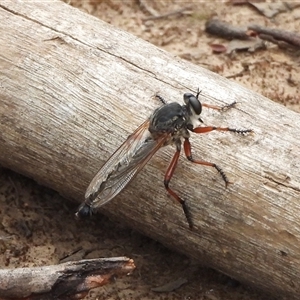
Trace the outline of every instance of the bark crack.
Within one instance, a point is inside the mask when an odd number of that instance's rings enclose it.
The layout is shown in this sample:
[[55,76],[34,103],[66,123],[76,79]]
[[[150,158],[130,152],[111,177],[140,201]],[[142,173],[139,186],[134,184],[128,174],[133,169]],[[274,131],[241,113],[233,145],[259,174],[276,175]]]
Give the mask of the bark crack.
[[[274,183],[275,183],[286,188],[289,188],[297,192],[300,192],[300,188],[299,188],[295,186],[289,185],[282,182],[277,179],[275,179],[267,175],[265,175],[265,178],[273,182]],[[290,177],[286,176],[286,180],[290,179],[288,178]]]

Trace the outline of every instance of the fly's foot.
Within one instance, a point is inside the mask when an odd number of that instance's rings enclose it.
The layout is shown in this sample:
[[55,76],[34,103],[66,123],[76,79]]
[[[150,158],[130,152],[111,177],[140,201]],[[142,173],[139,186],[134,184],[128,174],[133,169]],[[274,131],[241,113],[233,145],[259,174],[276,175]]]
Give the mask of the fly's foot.
[[225,112],[234,107],[235,107],[238,102],[235,101],[230,104],[225,105],[220,108],[220,111]]
[[251,129],[241,130],[240,129],[228,128],[228,131],[243,135],[245,135],[250,134],[255,132]]

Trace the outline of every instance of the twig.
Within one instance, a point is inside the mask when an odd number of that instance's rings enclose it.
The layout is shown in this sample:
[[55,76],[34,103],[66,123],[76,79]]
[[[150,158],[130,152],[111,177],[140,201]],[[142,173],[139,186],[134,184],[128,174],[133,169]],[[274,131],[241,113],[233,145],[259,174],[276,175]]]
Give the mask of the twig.
[[152,16],[158,16],[158,12],[156,10],[149,6],[145,0],[138,0],[140,6],[142,10],[144,10]]
[[189,10],[192,8],[190,7],[185,7],[180,9],[179,9],[172,12],[171,12],[164,14],[156,16],[151,16],[143,18],[143,21],[156,20],[170,17],[171,16],[183,13],[184,11]]
[[219,19],[214,18],[214,19],[207,21],[205,25],[205,31],[210,34],[214,35],[230,40],[235,39],[239,39],[246,40],[250,38],[246,33],[246,29],[240,28],[219,20]]
[[300,36],[299,34],[295,32],[287,31],[276,29],[268,28],[257,25],[252,25],[248,27],[248,28],[258,33],[260,38],[263,39],[268,40],[274,43],[278,44],[278,42],[282,41],[294,46],[299,47],[300,47]]
[[16,299],[31,300],[40,300],[77,299],[81,299],[86,296],[89,290],[106,284],[117,275],[124,275],[133,271],[135,267],[133,260],[125,257],[117,257],[115,258],[108,258],[74,261],[61,264],[41,267],[9,269],[4,269],[0,270],[0,300]]
[[64,263],[72,260],[76,260],[77,259],[73,256],[79,255],[77,254],[81,255],[80,259],[81,258],[84,256],[81,256],[85,253],[85,250],[83,250],[82,246],[80,246],[68,253],[63,257],[59,260],[59,263]]

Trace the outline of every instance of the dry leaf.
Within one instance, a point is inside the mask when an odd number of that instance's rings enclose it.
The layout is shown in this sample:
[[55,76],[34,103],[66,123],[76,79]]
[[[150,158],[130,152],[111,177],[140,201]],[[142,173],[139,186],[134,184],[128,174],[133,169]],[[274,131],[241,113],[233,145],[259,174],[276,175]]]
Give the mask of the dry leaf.
[[257,38],[252,38],[254,39],[246,40],[232,40],[228,45],[226,53],[229,54],[237,50],[246,50],[250,52],[253,52],[257,50],[258,49],[263,49],[265,48],[265,44],[261,39]]
[[267,3],[257,3],[250,1],[248,3],[257,9],[260,13],[269,18],[271,18],[278,14],[279,13],[284,12],[289,10],[288,6],[283,2]]

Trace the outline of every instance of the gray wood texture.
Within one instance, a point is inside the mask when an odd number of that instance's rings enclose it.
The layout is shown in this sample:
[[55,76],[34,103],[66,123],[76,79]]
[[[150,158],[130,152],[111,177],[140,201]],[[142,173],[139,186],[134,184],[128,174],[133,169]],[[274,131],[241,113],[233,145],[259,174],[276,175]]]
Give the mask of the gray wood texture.
[[56,265],[36,267],[30,267],[10,269],[0,269],[0,300],[20,300],[24,299],[31,300],[70,299],[71,295],[75,299],[82,299],[87,295],[89,290],[110,283],[114,277],[122,275],[127,275],[132,272],[135,268],[133,260],[125,257],[116,257],[112,258],[100,258],[74,261],[70,261]]
[[24,2],[21,6],[17,0],[0,3],[0,164],[34,179],[38,182],[54,189],[69,198],[81,203],[87,185],[101,166],[134,129],[146,119],[159,104],[152,96],[157,92],[168,101],[182,102],[182,94],[200,88],[202,92],[201,101],[220,106],[238,100],[237,108],[221,113],[204,108],[202,117],[206,125],[225,126],[242,129],[252,128],[256,134],[247,136],[218,132],[191,136],[194,157],[216,163],[221,167],[233,184],[226,189],[221,178],[214,169],[192,164],[182,156],[170,186],[188,201],[195,226],[194,232],[189,230],[180,206],[167,195],[163,183],[164,173],[174,152],[172,146],[160,150],[144,169],[122,193],[104,207],[101,212],[127,224],[170,247],[177,250],[237,279],[278,295],[285,295],[291,299],[298,299],[300,291],[300,219],[299,215],[300,199],[300,119],[298,114],[231,81],[176,57],[134,36],[115,28],[60,1],[44,2]]

